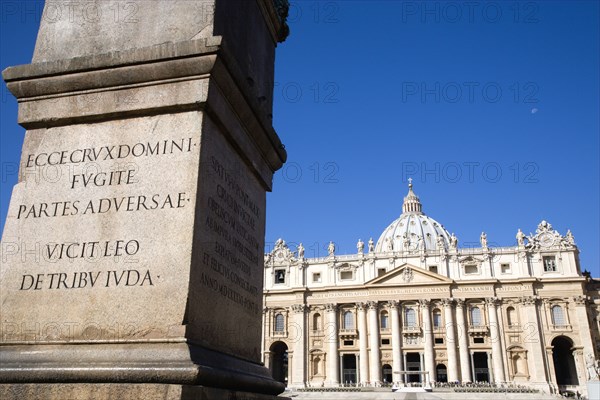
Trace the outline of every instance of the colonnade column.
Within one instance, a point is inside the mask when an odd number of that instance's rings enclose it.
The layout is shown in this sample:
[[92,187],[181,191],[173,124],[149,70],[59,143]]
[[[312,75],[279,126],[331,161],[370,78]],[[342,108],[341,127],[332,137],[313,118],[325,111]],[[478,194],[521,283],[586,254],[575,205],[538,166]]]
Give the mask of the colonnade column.
[[448,363],[447,374],[448,382],[454,382],[458,380],[458,369],[457,350],[457,346],[454,328],[455,326],[454,315],[452,308],[454,300],[450,298],[442,301],[445,309],[446,331],[446,346],[448,357]]
[[[580,334],[580,341],[585,357],[594,356],[594,349],[589,322],[587,314],[587,297],[585,296],[579,295],[572,298],[575,304],[576,318]],[[586,364],[585,359],[581,359],[581,369],[585,369]],[[584,370],[583,376],[584,380],[579,380],[581,385],[583,381],[587,381],[587,374]]]
[[431,320],[431,316],[429,308],[430,302],[429,300],[418,300],[421,306],[424,336],[424,369],[429,372],[426,378],[426,382],[429,387],[431,378],[435,376],[435,358],[433,346],[433,334]]
[[295,339],[293,346],[293,351],[291,384],[296,387],[304,387],[306,381],[305,377],[306,373],[305,351],[306,333],[306,319],[305,312],[307,307],[303,304],[296,304],[292,306],[294,318],[293,317],[294,326],[290,326],[291,330],[296,330],[292,334]]
[[[527,358],[528,364],[528,369],[532,382],[538,384],[543,384],[547,382],[546,373],[546,369],[544,351],[544,344],[541,338],[541,330],[537,329],[534,333],[532,340],[526,340],[525,344],[528,348],[529,354]],[[542,325],[537,322],[539,322],[537,310],[537,306],[539,299],[535,296],[527,296],[522,299],[525,317],[525,326],[541,327]]]
[[[339,381],[338,372],[339,368],[338,351],[338,335],[337,304],[326,304],[325,306],[327,314],[327,325],[325,331],[328,341],[327,368],[327,383],[331,386],[339,386]],[[331,334],[328,332],[334,332]]]
[[370,380],[373,385],[379,385],[381,382],[381,373],[379,327],[378,305],[377,302],[371,301],[367,303],[369,310],[369,334],[370,342],[369,340],[370,348]]
[[490,331],[492,343],[493,372],[494,378],[494,382],[500,383],[505,381],[501,339],[501,332],[499,328],[496,306],[498,302],[498,298],[487,298],[486,301],[488,308],[490,327]]
[[558,389],[558,387],[556,379],[554,362],[553,359],[553,346],[549,345],[550,346],[546,346],[546,358],[548,361],[548,366],[549,378],[548,382],[550,386],[551,390],[551,393],[558,393],[557,387]]
[[367,343],[368,337],[367,328],[366,305],[363,303],[357,303],[358,313],[358,326],[359,348],[359,364],[360,382],[364,385],[369,380],[368,365],[369,365],[368,358],[368,350]]
[[[497,380],[495,378],[495,364],[493,369],[492,367],[491,369],[488,367],[489,375],[489,381],[492,382],[497,382]],[[495,360],[491,352],[487,351],[489,352],[486,352],[487,356],[487,363],[489,367],[489,365],[493,365],[495,361]]]
[[456,311],[457,329],[459,337],[459,350],[460,356],[461,378],[461,382],[471,382],[471,370],[470,366],[472,365],[468,347],[468,331],[465,319],[465,304],[464,299],[456,299]]
[[261,353],[263,357],[263,362],[265,365],[265,367],[269,368],[268,357],[267,352],[265,348],[265,342],[267,337],[269,337],[268,329],[266,325],[267,318],[268,312],[269,311],[268,307],[263,307],[262,310],[262,328],[261,349]]
[[[404,376],[398,372],[403,370],[403,359],[401,349],[401,338],[399,313],[399,306],[397,301],[390,301],[389,304],[391,315],[392,343],[392,356],[393,362],[392,369],[393,383],[402,383],[404,380]],[[395,376],[397,372],[399,376]]]

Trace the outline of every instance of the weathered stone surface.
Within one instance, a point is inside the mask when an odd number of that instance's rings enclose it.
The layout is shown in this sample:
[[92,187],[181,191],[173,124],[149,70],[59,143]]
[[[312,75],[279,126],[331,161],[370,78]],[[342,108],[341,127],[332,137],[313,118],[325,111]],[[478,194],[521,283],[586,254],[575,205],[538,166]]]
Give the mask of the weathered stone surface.
[[0,384],[0,398],[16,398],[32,400],[59,400],[70,399],[93,400],[137,400],[141,399],[148,400],[215,400],[219,399],[236,400],[286,400],[285,397],[267,395],[229,390],[195,386],[183,385],[153,384],[35,384],[7,385]]
[[[283,391],[283,385],[272,380],[261,362],[260,350],[265,203],[265,191],[271,189],[273,173],[285,162],[286,153],[270,123],[270,101],[261,100],[261,92],[272,94],[273,62],[278,29],[273,5],[268,1],[164,1],[131,3],[141,14],[138,26],[98,22],[78,24],[74,21],[42,22],[32,65],[9,68],[2,75],[19,102],[19,123],[27,128],[21,159],[19,183],[14,187],[2,241],[2,263],[0,270],[0,382],[15,384],[0,388],[11,399],[20,393],[29,398],[146,398],[152,386],[120,386],[116,383],[199,385],[203,388],[160,385],[159,398],[269,398],[235,393],[239,391],[272,395]],[[88,3],[102,14],[124,5],[120,1]],[[82,383],[69,386],[27,386],[31,383],[66,383]],[[45,12],[65,3],[48,1]],[[206,9],[213,13],[205,25]],[[233,390],[213,392],[205,387]],[[212,36],[222,28],[223,38]]]

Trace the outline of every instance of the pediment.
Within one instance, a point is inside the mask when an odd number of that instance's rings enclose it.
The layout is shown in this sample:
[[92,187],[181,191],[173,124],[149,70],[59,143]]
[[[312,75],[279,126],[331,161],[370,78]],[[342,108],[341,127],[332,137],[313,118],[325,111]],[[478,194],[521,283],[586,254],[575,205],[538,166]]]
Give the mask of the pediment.
[[353,264],[349,263],[341,263],[343,264],[338,264],[334,267],[337,269],[341,271],[353,271],[357,269],[358,269],[358,265]]
[[473,255],[469,255],[464,257],[463,257],[458,260],[460,264],[475,264],[480,265],[485,261],[482,259],[477,257],[471,256]]
[[429,284],[452,283],[453,281],[447,277],[438,274],[409,264],[404,264],[383,275],[369,281],[364,284],[368,286],[387,285],[402,285],[425,284]]

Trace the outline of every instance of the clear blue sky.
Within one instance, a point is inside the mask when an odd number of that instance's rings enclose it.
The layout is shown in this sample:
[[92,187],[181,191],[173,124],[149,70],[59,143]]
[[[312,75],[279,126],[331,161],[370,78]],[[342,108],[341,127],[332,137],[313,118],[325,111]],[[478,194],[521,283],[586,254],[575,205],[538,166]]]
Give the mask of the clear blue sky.
[[[289,153],[288,163],[275,176],[273,192],[268,195],[266,249],[280,236],[293,245],[303,241],[307,256],[324,255],[330,239],[337,243],[337,253],[354,253],[357,239],[377,238],[389,223],[399,216],[410,176],[426,212],[459,237],[461,246],[475,246],[484,230],[492,246],[514,245],[517,228],[532,233],[543,218],[563,234],[570,228],[580,249],[582,267],[600,277],[600,240],[599,3],[595,1],[478,2],[410,1],[308,1],[293,1],[290,15],[291,36],[277,50],[274,125]],[[41,2],[0,2],[0,67],[30,62],[41,11]],[[24,132],[16,123],[16,102],[2,84],[0,118],[1,167],[0,226],[4,225],[11,189],[14,184]]]

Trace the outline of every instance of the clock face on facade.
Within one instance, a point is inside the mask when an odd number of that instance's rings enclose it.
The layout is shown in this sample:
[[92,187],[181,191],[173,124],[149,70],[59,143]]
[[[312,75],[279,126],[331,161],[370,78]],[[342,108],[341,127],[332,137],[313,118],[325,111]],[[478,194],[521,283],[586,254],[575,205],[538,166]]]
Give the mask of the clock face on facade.
[[552,246],[554,242],[554,238],[552,234],[548,233],[542,233],[541,235],[540,233],[539,239],[540,245],[543,247],[548,247]]

